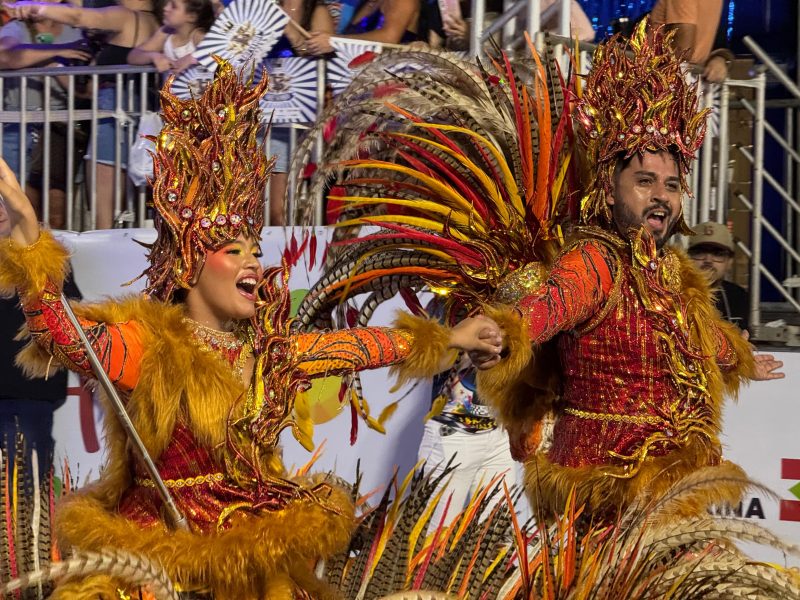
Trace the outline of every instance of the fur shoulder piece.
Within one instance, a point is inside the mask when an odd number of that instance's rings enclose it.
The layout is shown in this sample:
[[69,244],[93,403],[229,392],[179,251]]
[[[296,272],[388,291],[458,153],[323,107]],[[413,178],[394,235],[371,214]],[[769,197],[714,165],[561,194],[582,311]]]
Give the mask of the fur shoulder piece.
[[[712,357],[717,368],[712,369],[712,392],[720,396],[724,394],[735,397],[741,384],[753,376],[754,368],[753,347],[744,336],[742,331],[734,325],[722,319],[713,301],[713,293],[705,277],[694,265],[684,251],[673,250],[679,259],[682,290],[686,303],[687,319],[692,325],[692,336],[706,355]],[[728,345],[730,358],[717,366],[715,358],[719,354],[721,342]]]
[[0,295],[9,296],[18,291],[23,302],[30,301],[40,296],[49,280],[60,289],[69,269],[68,252],[64,246],[55,239],[49,231],[42,230],[38,241],[30,246],[22,246],[10,240],[0,240]]

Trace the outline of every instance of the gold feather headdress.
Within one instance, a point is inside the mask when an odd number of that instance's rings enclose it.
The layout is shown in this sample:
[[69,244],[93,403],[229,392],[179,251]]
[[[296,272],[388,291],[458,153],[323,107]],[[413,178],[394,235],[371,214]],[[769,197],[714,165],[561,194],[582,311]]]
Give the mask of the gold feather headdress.
[[[613,189],[614,170],[618,160],[648,151],[669,151],[676,157],[682,189],[688,191],[686,176],[696,152],[701,145],[705,133],[707,110],[699,110],[697,83],[688,83],[680,55],[672,48],[672,35],[661,28],[647,32],[647,20],[642,20],[630,40],[624,41],[617,36],[597,48],[576,113],[577,131],[588,160],[589,178],[587,192],[581,203],[581,220],[588,223],[599,219],[606,224],[612,222],[606,199]],[[690,232],[681,216],[676,232]]]
[[181,99],[170,92],[172,79],[168,80],[161,93],[163,129],[155,141],[153,188],[153,203],[156,210],[155,222],[158,238],[149,248],[150,267],[143,274],[148,278],[146,293],[168,302],[177,289],[189,289],[202,268],[206,253],[242,235],[258,238],[263,225],[266,185],[274,162],[267,159],[257,137],[261,121],[259,101],[267,90],[268,80],[265,72],[259,83],[254,84],[252,75],[246,78],[225,61],[216,57],[219,65],[214,79],[199,98]]

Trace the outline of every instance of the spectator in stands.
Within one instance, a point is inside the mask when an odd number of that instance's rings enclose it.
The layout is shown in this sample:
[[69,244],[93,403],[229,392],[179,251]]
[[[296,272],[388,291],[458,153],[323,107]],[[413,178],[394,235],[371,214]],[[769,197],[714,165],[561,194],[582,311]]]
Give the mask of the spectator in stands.
[[676,31],[674,41],[676,47],[689,53],[689,62],[703,69],[703,75],[706,80],[715,83],[721,82],[728,76],[728,65],[734,56],[726,47],[724,36],[719,26],[723,9],[723,0],[658,0],[650,13],[650,27],[665,26]]
[[696,234],[690,238],[688,252],[695,265],[706,274],[716,295],[716,306],[723,317],[743,330],[747,330],[749,322],[749,305],[747,291],[740,286],[724,279],[733,262],[735,247],[732,235],[725,225],[714,222],[705,222],[693,227]]
[[[29,448],[36,447],[41,473],[49,470],[53,449],[52,428],[54,411],[64,402],[67,394],[67,376],[63,369],[52,373],[45,379],[29,379],[15,364],[15,357],[26,343],[14,340],[25,319],[15,294],[12,298],[0,298],[0,383],[0,447],[4,438],[12,444],[16,431],[21,431]],[[11,225],[4,204],[0,199],[0,241],[10,236]],[[71,299],[80,299],[80,292],[69,277],[63,290]]]
[[[282,36],[270,52],[267,58],[274,59],[311,55],[306,44],[308,32],[312,30],[332,34],[335,30],[334,16],[328,9],[329,5],[319,0],[282,0],[281,5],[291,19]],[[269,154],[276,158],[269,184],[269,199],[270,225],[286,225],[285,201],[291,155],[290,140],[290,130],[286,127],[275,125],[270,130]]]
[[152,64],[162,73],[180,73],[196,63],[193,53],[215,20],[214,8],[211,0],[169,0],[164,7],[162,27],[147,40],[132,50],[127,57],[128,63],[138,65],[147,65]]
[[[461,51],[469,49],[470,24],[458,14],[444,14],[442,20],[446,47],[451,50]],[[570,9],[570,36],[586,42],[592,42],[595,37],[595,32],[588,17],[576,0],[571,0]],[[559,28],[559,13],[555,5],[558,0],[541,0],[540,5],[543,20],[540,24],[542,31],[557,33]],[[487,22],[487,26],[491,23]]]
[[[84,29],[103,30],[109,32],[109,38],[95,58],[96,66],[125,65],[129,51],[153,35],[160,26],[163,0],[119,0],[118,5],[94,9],[42,2],[24,2],[5,3],[5,9],[15,17],[23,20],[44,18]],[[98,130],[94,132],[97,139],[96,193],[97,199],[96,224],[99,229],[111,228],[113,224],[114,166],[116,147],[120,146],[123,170],[127,159],[127,145],[124,135],[117,139],[114,117],[98,121]],[[100,78],[100,88],[97,101],[99,110],[116,110],[116,75],[105,75]]]
[[[419,40],[419,22],[421,6],[420,0],[364,0],[356,11],[352,20],[340,37],[390,44],[408,43]],[[308,54],[319,56],[331,53],[334,50],[330,43],[331,33],[322,31],[311,31],[311,37],[302,44],[302,51]]]
[[[79,29],[47,19],[38,18],[25,21],[13,20],[0,29],[0,69],[7,70],[48,66],[58,66],[73,61],[86,62],[92,58],[82,43],[83,35]],[[34,158],[42,153],[42,124],[33,122],[28,125],[23,143],[20,133],[20,125],[15,123],[3,124],[2,154],[11,169],[24,181],[29,174],[34,185],[27,190],[37,210],[37,214],[41,215],[38,189],[41,189],[41,170],[35,174],[36,166]],[[63,158],[66,152],[66,127],[64,123],[50,123],[50,154],[60,158],[50,163],[50,225],[55,228],[63,228],[65,219],[66,162]],[[44,78],[27,78],[26,89],[26,111],[42,111],[44,107]],[[4,79],[3,109],[10,111],[21,111],[21,90],[19,81],[14,77]],[[67,83],[59,78],[50,78],[50,110],[66,109],[67,99],[64,89]],[[20,159],[23,151],[25,155],[26,177],[22,179]]]

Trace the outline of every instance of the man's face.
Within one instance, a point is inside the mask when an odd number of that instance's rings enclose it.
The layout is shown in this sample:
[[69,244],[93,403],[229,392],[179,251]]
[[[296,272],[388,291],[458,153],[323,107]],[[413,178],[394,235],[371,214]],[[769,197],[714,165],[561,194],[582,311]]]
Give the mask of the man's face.
[[0,239],[3,239],[9,237],[11,232],[11,223],[5,207],[5,205],[2,199],[0,199]]
[[711,285],[715,287],[720,284],[731,265],[733,258],[733,254],[727,249],[715,245],[701,244],[689,249],[689,255],[694,263],[708,278]]
[[613,219],[620,233],[628,237],[630,229],[638,230],[642,225],[653,235],[658,248],[662,248],[672,234],[676,223],[682,214],[680,180],[676,160],[667,152],[646,152],[642,155],[634,155],[628,164],[616,174],[613,194],[606,200],[610,206]]

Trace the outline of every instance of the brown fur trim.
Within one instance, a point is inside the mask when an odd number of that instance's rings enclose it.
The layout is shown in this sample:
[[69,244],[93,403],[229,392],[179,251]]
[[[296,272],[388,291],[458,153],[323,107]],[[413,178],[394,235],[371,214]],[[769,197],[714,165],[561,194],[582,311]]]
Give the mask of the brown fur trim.
[[403,362],[392,367],[391,373],[396,376],[398,385],[402,385],[413,379],[422,378],[431,378],[442,370],[442,362],[451,354],[454,361],[458,352],[450,348],[450,334],[449,329],[435,320],[427,318],[414,316],[408,313],[399,312],[394,323],[394,327],[409,331],[413,337],[413,345],[410,353]]
[[71,580],[58,586],[48,598],[48,600],[119,600],[120,596],[117,590],[124,589],[124,584],[106,575],[94,575],[76,580]]
[[478,373],[478,394],[495,409],[497,420],[508,428],[519,429],[521,423],[526,423],[525,428],[540,420],[550,408],[555,397],[558,378],[557,355],[550,343],[540,346],[531,344],[525,325],[518,313],[512,309],[503,307],[486,309],[486,315],[496,321],[504,332],[507,354],[496,367]]
[[[676,483],[700,469],[706,468],[713,469],[718,475],[718,484],[705,487],[681,502],[671,513],[676,516],[690,517],[704,515],[710,505],[727,503],[735,505],[740,501],[746,485],[742,482],[747,478],[741,468],[725,460],[715,467],[707,467],[714,461],[715,455],[700,438],[692,438],[688,443],[668,455],[646,458],[633,478],[620,478],[626,474],[622,467],[600,465],[575,468],[565,467],[551,463],[544,454],[538,454],[525,464],[525,485],[532,507],[546,517],[562,513],[571,490],[575,489],[577,507],[584,503],[591,513],[593,507],[618,507],[622,510],[635,502],[645,505],[654,499],[663,497]],[[606,519],[615,516],[605,514]]]
[[69,269],[68,252],[47,230],[42,230],[36,243],[29,246],[22,246],[9,239],[0,240],[0,295],[10,297],[16,289],[24,301],[29,301],[39,297],[49,280],[60,289]]
[[[690,335],[708,358],[704,361],[708,378],[709,391],[719,418],[722,403],[726,395],[735,398],[741,384],[752,376],[754,369],[754,362],[752,348],[738,328],[722,319],[713,301],[713,295],[705,275],[700,272],[684,252],[675,251],[680,260],[682,291],[686,304],[687,320],[691,327]],[[733,366],[721,369],[716,359],[719,349],[721,334],[725,337],[735,357]]]
[[188,589],[210,586],[217,600],[231,600],[245,598],[284,597],[280,590],[290,588],[289,582],[314,586],[323,592],[325,585],[317,583],[313,571],[317,559],[329,557],[345,548],[349,542],[355,522],[353,505],[344,491],[335,489],[326,502],[339,508],[342,514],[337,514],[310,500],[297,500],[281,511],[260,513],[243,517],[228,531],[205,534],[197,534],[185,531],[169,531],[161,527],[144,529],[120,516],[109,513],[99,502],[82,494],[74,494],[66,498],[58,508],[57,535],[61,541],[70,540],[83,551],[98,551],[111,547],[145,554],[163,566],[172,580]]

